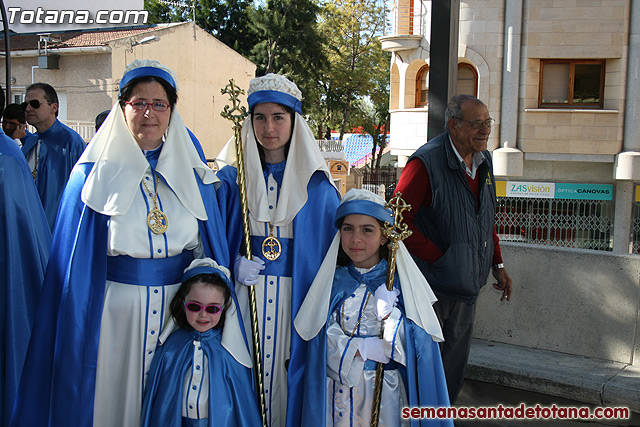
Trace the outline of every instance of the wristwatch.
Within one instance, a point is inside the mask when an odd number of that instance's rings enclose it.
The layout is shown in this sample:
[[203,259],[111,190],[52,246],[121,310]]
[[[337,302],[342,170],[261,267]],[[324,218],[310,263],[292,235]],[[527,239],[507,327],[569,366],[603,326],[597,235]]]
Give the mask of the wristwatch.
[[502,269],[506,268],[504,267],[504,263],[499,263],[494,265],[491,267],[495,270]]

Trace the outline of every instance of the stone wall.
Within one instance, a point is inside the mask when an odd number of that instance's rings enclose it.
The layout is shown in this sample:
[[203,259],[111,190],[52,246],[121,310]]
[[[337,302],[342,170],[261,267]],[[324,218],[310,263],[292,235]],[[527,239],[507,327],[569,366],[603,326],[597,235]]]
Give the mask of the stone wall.
[[482,339],[538,349],[542,349],[618,362],[640,365],[638,316],[640,305],[640,257],[607,252],[562,248],[502,242],[501,247],[506,267],[514,282],[514,292],[510,302],[499,302],[500,293],[491,286],[494,281],[492,275],[481,292],[477,305],[474,337]]

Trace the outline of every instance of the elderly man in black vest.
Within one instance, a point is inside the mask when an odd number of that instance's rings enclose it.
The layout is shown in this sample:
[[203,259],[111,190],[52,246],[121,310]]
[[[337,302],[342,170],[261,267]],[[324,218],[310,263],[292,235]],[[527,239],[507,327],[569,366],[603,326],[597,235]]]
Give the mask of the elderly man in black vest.
[[476,302],[480,289],[486,282],[490,271],[496,280],[493,287],[502,292],[501,301],[511,299],[512,281],[504,267],[495,226],[496,194],[491,155],[487,150],[487,142],[494,122],[483,102],[470,95],[457,95],[451,99],[445,112],[445,132],[423,145],[412,155],[403,171],[396,189],[413,209],[405,214],[405,220],[414,234],[404,241],[438,298],[434,306],[444,333],[445,341],[442,346],[442,356],[451,403],[454,403],[464,381],[472,333]]

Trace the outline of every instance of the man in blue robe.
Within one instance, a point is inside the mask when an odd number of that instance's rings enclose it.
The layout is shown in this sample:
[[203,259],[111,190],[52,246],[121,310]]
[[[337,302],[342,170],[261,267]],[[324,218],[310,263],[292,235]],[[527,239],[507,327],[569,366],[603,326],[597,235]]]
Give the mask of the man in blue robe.
[[[49,254],[51,235],[40,201],[27,164],[16,143],[0,130],[0,283],[2,287],[2,296],[0,300],[0,367],[0,424],[7,425],[15,397],[25,357]],[[4,94],[0,90],[0,115],[4,100]]]
[[58,120],[58,98],[55,89],[46,83],[36,83],[29,86],[26,91],[25,100],[21,105],[25,112],[27,122],[36,128],[37,132],[26,139],[22,147],[23,152],[27,159],[51,230],[53,230],[60,201],[71,171],[87,145],[79,134]]

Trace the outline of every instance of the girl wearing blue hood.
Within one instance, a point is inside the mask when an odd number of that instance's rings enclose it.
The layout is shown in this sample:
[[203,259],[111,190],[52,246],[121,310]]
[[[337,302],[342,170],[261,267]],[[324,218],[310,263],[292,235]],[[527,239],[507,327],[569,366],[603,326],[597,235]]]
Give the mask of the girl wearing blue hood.
[[170,304],[171,315],[180,328],[168,337],[160,337],[161,345],[154,356],[145,390],[142,413],[142,426],[157,426],[161,425],[199,427],[219,425],[256,426],[261,424],[257,403],[252,386],[250,369],[239,363],[222,345],[221,338],[225,316],[230,306],[231,298],[229,271],[210,258],[194,260],[184,273],[182,284]]
[[393,223],[394,217],[382,198],[368,191],[353,189],[346,194],[335,215],[335,222],[339,230],[330,248],[295,321],[296,330],[309,344],[303,411],[304,426],[341,426],[370,425],[377,362],[384,364],[384,372],[379,422],[380,426],[421,425],[451,425],[451,420],[410,420],[402,418],[403,408],[419,406],[449,406],[447,391],[438,345],[442,338],[442,332],[432,307],[435,297],[401,242],[397,255],[397,274],[392,292],[386,289],[387,259],[387,240],[382,231],[385,222]]

